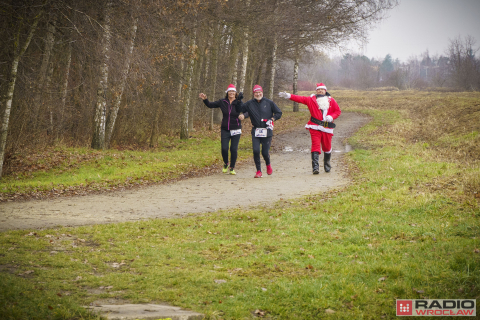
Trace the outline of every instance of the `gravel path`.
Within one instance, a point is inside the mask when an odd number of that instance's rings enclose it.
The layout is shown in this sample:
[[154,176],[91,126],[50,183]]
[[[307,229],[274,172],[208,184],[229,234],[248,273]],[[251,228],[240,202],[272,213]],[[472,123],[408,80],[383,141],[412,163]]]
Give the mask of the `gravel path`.
[[343,113],[335,122],[337,126],[333,140],[332,169],[330,173],[321,172],[318,176],[311,173],[310,137],[308,131],[301,127],[287,134],[274,135],[271,153],[271,161],[274,172],[271,176],[266,175],[266,168],[262,159],[262,167],[265,176],[260,179],[254,179],[255,170],[253,158],[237,165],[235,176],[222,174],[220,168],[218,174],[188,179],[169,184],[144,187],[134,190],[127,190],[102,194],[73,197],[60,197],[55,199],[0,203],[0,231],[19,229],[40,229],[58,226],[76,226],[109,223],[157,218],[181,217],[191,213],[201,213],[230,208],[248,207],[271,203],[280,199],[288,199],[311,194],[316,194],[346,185],[350,182],[346,176],[346,169],[340,160],[343,154],[349,151],[349,146],[344,144],[344,140],[369,121],[368,116],[352,113]]

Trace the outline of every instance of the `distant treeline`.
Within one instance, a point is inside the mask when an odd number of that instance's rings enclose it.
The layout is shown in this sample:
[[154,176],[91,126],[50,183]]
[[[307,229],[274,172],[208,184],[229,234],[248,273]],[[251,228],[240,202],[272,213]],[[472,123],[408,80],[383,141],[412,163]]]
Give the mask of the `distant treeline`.
[[475,41],[470,35],[451,40],[443,55],[430,56],[428,50],[419,57],[412,57],[406,62],[401,62],[389,53],[383,60],[370,59],[363,55],[347,54],[342,57],[330,59],[326,57],[321,57],[304,59],[305,63],[300,65],[300,74],[304,75],[299,82],[299,90],[313,90],[316,79],[321,79],[331,86],[355,89],[370,89],[382,87],[401,90],[416,89],[429,89],[460,91],[480,91],[480,59],[474,55],[479,49],[474,47]]

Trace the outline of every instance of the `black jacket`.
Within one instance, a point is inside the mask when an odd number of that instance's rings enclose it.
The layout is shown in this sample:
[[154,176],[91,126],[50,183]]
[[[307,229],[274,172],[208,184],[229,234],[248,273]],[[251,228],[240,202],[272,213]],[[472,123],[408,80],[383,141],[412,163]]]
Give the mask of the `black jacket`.
[[[238,112],[232,103],[231,105],[227,99],[221,99],[215,102],[211,102],[207,99],[203,100],[205,105],[209,108],[220,108],[222,112],[223,116],[221,126],[222,129],[227,130],[232,130],[241,129],[241,120],[237,117],[241,114]],[[245,118],[249,115],[244,113],[244,114]]]
[[[279,108],[273,101],[263,97],[260,101],[253,99],[243,103],[239,100],[234,101],[235,108],[238,113],[243,112],[243,113],[248,112],[250,117],[253,128],[252,129],[252,134],[256,128],[266,128],[266,121],[263,121],[263,119],[268,120],[272,118],[276,121],[281,118],[282,112]],[[272,130],[268,130],[268,136],[272,136],[273,134]]]

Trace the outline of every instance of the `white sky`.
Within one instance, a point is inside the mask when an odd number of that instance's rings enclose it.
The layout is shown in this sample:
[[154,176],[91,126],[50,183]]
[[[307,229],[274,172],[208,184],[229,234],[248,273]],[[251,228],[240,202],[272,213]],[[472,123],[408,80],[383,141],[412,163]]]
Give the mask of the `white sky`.
[[[480,0],[399,0],[400,4],[388,13],[386,19],[376,25],[369,33],[368,42],[363,48],[357,44],[352,43],[349,50],[340,51],[340,55],[348,52],[363,54],[369,58],[375,58],[381,60],[389,53],[393,58],[405,62],[412,56],[420,57],[428,48],[430,56],[444,54],[448,47],[450,40],[459,36],[464,37],[468,35],[473,36],[476,41],[475,48],[480,48]],[[333,51],[329,55],[336,55]]]

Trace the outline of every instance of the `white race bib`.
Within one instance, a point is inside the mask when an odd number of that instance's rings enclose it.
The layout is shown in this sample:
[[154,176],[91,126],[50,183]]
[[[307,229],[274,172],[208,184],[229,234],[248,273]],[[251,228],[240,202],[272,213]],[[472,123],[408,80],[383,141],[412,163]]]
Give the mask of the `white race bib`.
[[231,136],[238,135],[242,133],[241,130],[242,129],[238,129],[234,130],[230,130],[230,132]]
[[255,131],[255,137],[267,137],[267,128],[256,128]]

